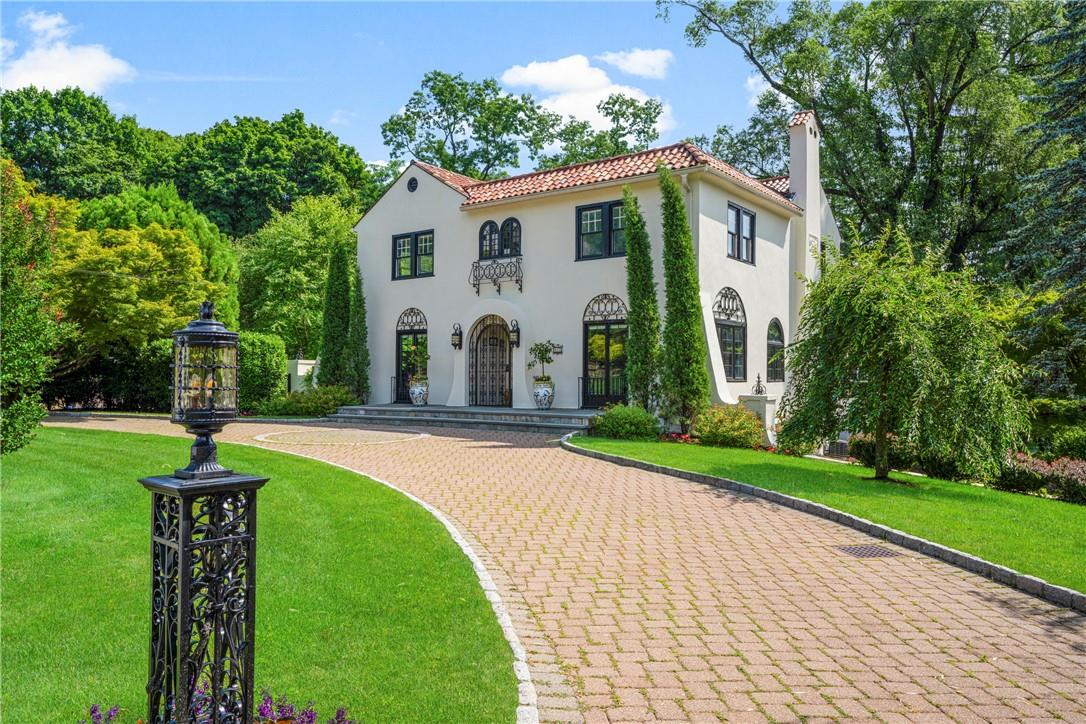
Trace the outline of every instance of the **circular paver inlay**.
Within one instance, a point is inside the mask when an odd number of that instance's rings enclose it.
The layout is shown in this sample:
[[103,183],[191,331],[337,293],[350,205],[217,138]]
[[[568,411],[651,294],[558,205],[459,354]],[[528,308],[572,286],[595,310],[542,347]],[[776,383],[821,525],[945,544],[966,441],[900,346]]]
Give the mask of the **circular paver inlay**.
[[274,444],[307,445],[369,445],[401,442],[425,437],[425,434],[413,431],[383,431],[356,429],[315,429],[311,430],[296,430],[267,433],[255,436],[254,440]]

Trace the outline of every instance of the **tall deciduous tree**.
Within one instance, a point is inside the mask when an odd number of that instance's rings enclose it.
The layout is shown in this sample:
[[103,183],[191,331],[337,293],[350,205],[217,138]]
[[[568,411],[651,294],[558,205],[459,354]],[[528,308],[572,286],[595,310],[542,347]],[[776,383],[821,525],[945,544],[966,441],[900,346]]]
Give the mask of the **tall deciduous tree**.
[[231,328],[236,328],[239,320],[237,289],[239,274],[237,257],[232,244],[213,224],[190,203],[181,199],[172,184],[159,184],[148,187],[132,186],[117,194],[83,202],[80,206],[79,229],[133,229],[156,223],[165,228],[183,230],[200,248],[205,278],[223,295],[219,298],[211,298],[216,305],[216,317]]
[[353,286],[350,303],[350,316],[346,355],[346,385],[362,403],[368,400],[370,388],[369,381],[369,369],[370,359],[368,345],[368,329],[366,315],[366,304],[364,292],[364,282],[361,271],[353,261],[350,266],[353,272]]
[[325,283],[321,339],[319,357],[318,385],[344,385],[347,379],[346,358],[350,319],[351,285],[349,268],[353,268],[346,242],[335,243],[329,257]]
[[1019,396],[1020,371],[1002,351],[1006,332],[996,324],[980,290],[967,273],[940,271],[941,257],[925,253],[919,261],[904,233],[887,231],[865,248],[856,243],[847,257],[840,257],[832,250],[820,280],[809,282],[796,340],[786,353],[791,382],[782,401],[781,445],[802,451],[845,430],[868,433],[874,436],[877,479],[889,477],[889,440],[892,435],[920,456],[954,461],[963,473],[980,476],[995,474],[1010,451],[1020,444],[1027,428],[1025,406]]
[[626,252],[627,295],[629,302],[626,375],[630,401],[647,410],[653,409],[659,372],[660,319],[650,240],[637,198],[627,185],[623,191],[626,225]]
[[622,94],[613,94],[598,104],[597,109],[610,124],[607,130],[597,130],[587,121],[570,118],[557,130],[555,138],[561,147],[558,152],[541,157],[537,168],[544,169],[590,161],[647,149],[659,136],[657,124],[663,111],[663,104],[658,99],[649,99],[643,102]]
[[[839,217],[856,221],[864,239],[875,239],[886,224],[903,225],[918,246],[944,249],[951,264],[989,261],[988,253],[1014,223],[1011,203],[1020,193],[1016,174],[1043,166],[1044,158],[1029,152],[1029,139],[1016,129],[1035,115],[1038,107],[1028,99],[1033,86],[1030,75],[1047,60],[1051,51],[1035,42],[1056,24],[1061,5],[1047,2],[964,2],[936,3],[884,0],[833,7],[827,2],[795,2],[786,11],[773,0],[738,0],[732,4],[710,0],[662,0],[662,13],[680,9],[693,15],[685,30],[690,43],[701,47],[718,37],[736,46],[772,92],[786,99],[790,109],[814,108],[823,126],[822,169],[825,187]],[[780,118],[772,104],[759,111],[751,136],[762,133],[757,124]],[[770,158],[759,167],[742,157],[749,171],[780,171]]]
[[507,169],[518,167],[522,150],[534,159],[553,138],[559,118],[542,110],[528,93],[518,96],[506,93],[493,78],[477,82],[467,80],[460,74],[454,75],[435,70],[423,76],[420,89],[414,92],[401,112],[390,117],[381,127],[382,135],[394,158],[402,159],[409,154],[415,158],[471,177],[483,179],[503,176]]
[[4,91],[0,99],[1,143],[4,155],[9,156],[20,166],[27,178],[37,182],[41,191],[70,198],[85,199],[119,192],[128,184],[145,182],[170,165],[169,159],[176,145],[169,135],[139,127],[133,116],[116,117],[104,101],[77,88],[66,88],[56,92],[27,87]]
[[74,203],[34,193],[17,166],[10,159],[0,159],[0,224],[3,228],[0,242],[0,309],[3,315],[3,354],[0,358],[0,453],[9,453],[28,443],[45,411],[41,399],[41,389],[53,365],[51,353],[61,334],[59,312],[53,301],[48,273],[52,260],[57,227],[74,223]]
[[242,325],[246,329],[276,334],[285,341],[288,357],[314,359],[319,351],[323,299],[329,254],[337,244],[350,244],[355,237],[352,229],[357,217],[342,207],[333,197],[311,197],[297,200],[289,213],[275,212],[268,224],[252,235],[240,241],[241,278],[239,291]]
[[[1056,155],[1056,163],[1024,179],[1024,196],[1016,206],[1025,222],[1013,228],[1005,248],[1012,260],[1010,269],[1018,281],[1024,281],[1040,293],[1025,340],[1027,345],[1040,348],[1032,359],[1040,393],[1064,395],[1086,392],[1086,388],[1076,390],[1075,378],[1086,374],[1086,201],[1086,142],[1083,135],[1086,128],[1086,1],[1066,4],[1066,23],[1041,41],[1058,56],[1040,77],[1045,109],[1041,121],[1023,131],[1038,133],[1036,145]],[[1066,322],[1066,333],[1059,343],[1040,344],[1044,336],[1051,333],[1054,319]]]
[[684,432],[688,430],[694,417],[709,405],[708,353],[703,324],[697,267],[682,189],[669,170],[661,165],[658,171],[662,198],[664,274],[665,278],[665,317],[663,333],[661,386],[662,410],[666,418],[676,422]]
[[277,122],[247,116],[221,122],[202,133],[185,136],[178,157],[174,181],[181,196],[190,201],[225,233],[235,237],[255,232],[270,219],[273,211],[288,211],[296,199],[305,196],[330,196],[357,215],[368,208],[382,191],[375,182],[372,169],[365,164],[354,148],[340,142],[334,134],[306,121],[302,112],[297,110],[286,114]]

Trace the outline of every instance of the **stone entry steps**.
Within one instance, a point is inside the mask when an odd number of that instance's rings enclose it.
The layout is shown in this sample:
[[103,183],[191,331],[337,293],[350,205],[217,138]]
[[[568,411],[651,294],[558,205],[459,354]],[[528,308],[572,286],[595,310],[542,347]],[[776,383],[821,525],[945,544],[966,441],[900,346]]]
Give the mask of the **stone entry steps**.
[[563,434],[574,431],[587,431],[591,417],[596,414],[596,410],[544,410],[480,407],[413,406],[404,404],[389,405],[360,405],[340,407],[329,419],[338,423],[389,425],[414,427],[423,426],[433,426],[503,431]]

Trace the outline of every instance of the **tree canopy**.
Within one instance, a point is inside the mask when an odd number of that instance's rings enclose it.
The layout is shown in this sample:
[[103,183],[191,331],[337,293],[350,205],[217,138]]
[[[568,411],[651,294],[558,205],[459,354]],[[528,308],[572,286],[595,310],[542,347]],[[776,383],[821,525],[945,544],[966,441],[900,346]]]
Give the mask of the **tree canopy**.
[[185,232],[200,250],[205,279],[212,283],[221,296],[212,299],[216,304],[216,317],[232,329],[237,327],[239,319],[237,288],[239,274],[237,257],[232,244],[213,224],[190,203],[182,200],[171,183],[149,186],[130,186],[118,194],[85,201],[80,206],[79,229],[135,229],[153,224]]
[[[679,10],[690,13],[685,35],[691,44],[702,47],[718,37],[736,46],[772,92],[784,99],[787,110],[814,108],[823,127],[822,179],[839,218],[855,220],[864,239],[875,239],[886,224],[902,225],[918,246],[945,249],[951,265],[982,261],[1015,220],[1010,203],[1018,196],[1018,174],[1044,166],[1044,154],[1031,152],[1030,141],[1017,128],[1037,115],[1037,106],[1029,97],[1035,87],[1031,74],[1050,57],[1051,50],[1035,42],[1059,22],[1060,5],[1048,2],[932,3],[888,0],[832,6],[827,2],[795,2],[786,11],[773,0],[741,0],[727,4],[709,0],[664,0],[659,4],[664,15]],[[748,131],[719,131],[722,151],[736,148],[729,139],[757,137],[766,123],[776,125],[781,118],[776,104],[761,105]],[[781,170],[771,148],[740,155],[734,159],[753,172]]]
[[279,335],[285,341],[288,357],[314,359],[319,353],[324,291],[329,254],[336,245],[356,243],[353,228],[356,217],[335,199],[328,197],[306,197],[296,201],[290,212],[274,212],[269,222],[258,231],[240,241],[241,276],[239,293],[242,324],[247,329]]
[[886,231],[870,245],[853,244],[848,256],[841,257],[831,248],[821,279],[809,281],[795,341],[785,352],[790,381],[781,404],[782,426],[780,445],[803,451],[846,430],[874,436],[877,478],[886,478],[889,471],[889,444],[891,436],[921,457],[955,461],[962,472],[982,477],[997,472],[1008,454],[1022,444],[1027,418],[1020,390],[1020,369],[1004,354],[1005,330],[996,323],[982,292],[966,272],[940,271],[941,258],[934,253],[917,254],[902,232]]
[[658,99],[649,99],[643,102],[622,94],[613,94],[598,104],[597,109],[611,125],[607,130],[597,130],[588,122],[571,117],[554,132],[554,139],[560,146],[560,150],[540,157],[537,169],[543,169],[590,161],[647,149],[659,136],[657,124],[663,111],[663,104]]

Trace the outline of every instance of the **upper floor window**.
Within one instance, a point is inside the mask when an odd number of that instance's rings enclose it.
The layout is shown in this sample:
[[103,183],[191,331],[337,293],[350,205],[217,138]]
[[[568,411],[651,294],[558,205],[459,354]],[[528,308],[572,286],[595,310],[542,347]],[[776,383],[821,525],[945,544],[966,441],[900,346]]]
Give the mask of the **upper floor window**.
[[730,203],[727,208],[728,213],[727,244],[727,252],[728,256],[751,264],[755,263],[755,213],[746,209]]
[[479,234],[479,255],[480,259],[492,258],[498,256],[499,242],[499,228],[495,221],[487,221],[481,226]]
[[393,279],[399,279],[432,276],[434,272],[434,230],[428,230],[394,236],[392,240],[392,248],[393,264],[392,275]]
[[623,201],[617,200],[603,203],[577,207],[576,212],[577,247],[576,256],[577,260],[621,256],[626,254],[625,233],[625,217]]
[[519,221],[515,218],[509,218],[502,222],[500,233],[500,252],[502,256],[518,256],[521,252],[521,226]]
[[496,222],[491,220],[484,223],[480,229],[479,256],[480,260],[502,257],[519,256],[521,252],[521,224],[516,218],[510,217],[501,224],[500,231]]
[[785,346],[782,326],[777,319],[772,319],[769,325],[767,335],[767,369],[766,382],[783,382],[785,378],[784,350]]

